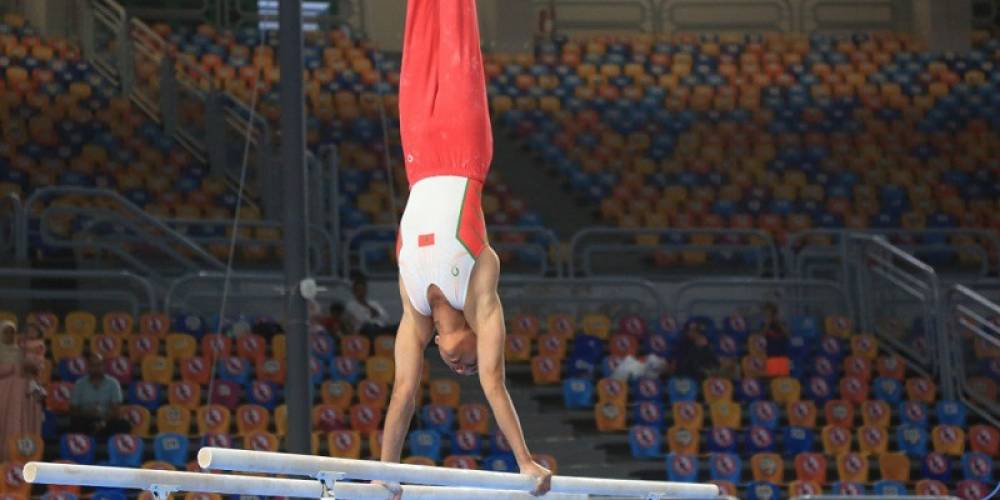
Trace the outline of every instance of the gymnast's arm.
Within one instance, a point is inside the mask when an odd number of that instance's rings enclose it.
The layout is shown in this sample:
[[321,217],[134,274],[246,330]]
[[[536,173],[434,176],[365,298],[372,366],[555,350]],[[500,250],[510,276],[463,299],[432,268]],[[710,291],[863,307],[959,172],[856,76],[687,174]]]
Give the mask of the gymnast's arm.
[[421,383],[424,351],[432,337],[433,325],[431,318],[422,315],[415,311],[400,279],[400,292],[403,308],[403,313],[398,329],[394,347],[395,369],[394,381],[385,421],[381,454],[381,460],[385,462],[400,462],[403,441],[413,415]]
[[470,294],[465,306],[466,319],[477,333],[477,350],[479,379],[499,427],[511,445],[521,473],[533,476],[536,481],[535,495],[545,494],[550,488],[551,472],[536,463],[530,455],[519,419],[505,384],[505,328],[503,310],[497,291],[499,272],[499,259],[493,250],[487,247],[478,258],[470,281]]

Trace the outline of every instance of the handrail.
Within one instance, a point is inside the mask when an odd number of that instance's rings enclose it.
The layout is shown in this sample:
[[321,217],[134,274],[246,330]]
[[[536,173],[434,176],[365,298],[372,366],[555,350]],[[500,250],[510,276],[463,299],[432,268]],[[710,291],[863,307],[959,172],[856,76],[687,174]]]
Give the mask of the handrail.
[[[678,285],[673,291],[670,302],[673,306],[675,315],[679,317],[683,313],[689,313],[695,304],[701,302],[711,303],[715,301],[693,301],[685,302],[685,296],[695,289],[703,287],[726,288],[740,289],[745,292],[751,288],[779,288],[784,289],[807,288],[826,288],[831,289],[840,297],[842,306],[840,312],[848,313],[849,317],[853,317],[854,307],[846,290],[836,282],[825,280],[795,279],[765,279],[736,277],[738,278],[701,278],[684,282]],[[758,295],[753,295],[744,299],[737,299],[727,295],[724,299],[725,303],[744,302],[761,303],[769,300]],[[818,302],[823,300],[819,298],[807,299],[792,298],[787,300],[796,303],[807,303]],[[774,300],[783,301],[787,299],[782,298]]]
[[[836,256],[842,254],[842,250],[833,249],[852,234],[877,235],[892,238],[896,237],[913,238],[932,236],[972,236],[985,241],[992,245],[992,249],[987,245],[963,245],[915,243],[889,243],[898,248],[916,251],[976,249],[983,257],[979,273],[984,276],[989,275],[990,260],[1000,261],[1000,236],[991,231],[971,228],[930,228],[913,230],[897,228],[867,229],[844,229],[816,228],[789,234],[783,249],[786,271],[789,275],[801,277],[804,259],[810,257]],[[826,236],[840,240],[832,242],[832,245],[817,245],[806,243],[809,238]],[[822,250],[830,248],[827,253]]]
[[67,270],[28,269],[0,268],[0,277],[13,278],[86,279],[117,279],[132,283],[142,289],[145,294],[145,300],[149,311],[158,311],[155,288],[147,279],[128,271]]
[[[499,282],[499,291],[505,303],[528,304],[535,303],[544,304],[562,302],[578,305],[585,303],[619,304],[627,302],[636,304],[647,312],[659,317],[666,312],[666,303],[661,292],[653,282],[639,278],[593,277],[585,278],[569,277],[547,278],[502,275]],[[591,288],[604,287],[620,287],[640,289],[651,302],[653,306],[633,297],[624,297],[620,295],[597,294],[593,297],[586,297],[572,291],[573,287]],[[533,286],[544,287],[545,291],[535,291],[527,298],[507,296],[507,292],[513,287],[530,287]],[[568,290],[564,296],[544,296],[547,291],[561,288]]]
[[[225,280],[227,276],[225,273],[209,272],[202,271],[185,275],[173,280],[167,289],[164,300],[164,311],[169,313],[179,301],[183,288],[199,281],[218,281]],[[235,272],[228,275],[230,280],[235,283],[241,282],[239,281],[274,284],[268,292],[262,292],[253,297],[273,297],[278,298],[286,295],[283,289],[284,277],[281,273],[257,273]],[[346,290],[350,288],[350,283],[342,278],[332,277],[319,277],[315,279],[317,285],[326,286],[328,292],[337,287],[341,287]],[[231,298],[239,294],[230,292]]]
[[[487,227],[487,233],[518,233],[540,235],[549,246],[539,243],[509,244],[499,241],[491,241],[490,245],[497,249],[503,249],[513,246],[524,248],[540,248],[543,252],[542,266],[540,275],[548,275],[548,250],[559,244],[558,238],[552,230],[543,226],[528,226],[495,225]],[[351,261],[353,254],[351,249],[362,236],[389,232],[394,235],[397,231],[397,227],[393,225],[365,225],[352,230],[346,235],[343,246],[342,269],[345,273],[349,273],[352,268]],[[362,247],[360,251],[360,266],[364,269],[365,265],[364,250],[369,249]],[[562,276],[561,268],[556,266],[556,276]],[[387,249],[390,242],[385,242]]]
[[51,196],[63,196],[70,195],[107,197],[119,204],[128,214],[145,223],[149,224],[175,240],[197,255],[212,267],[218,269],[225,269],[226,265],[184,235],[170,227],[161,220],[152,216],[118,193],[107,189],[60,186],[42,188],[35,191],[28,199],[25,205],[25,210],[29,217],[33,214],[34,206],[43,198]]
[[[948,335],[949,345],[953,350],[953,361],[956,367],[954,381],[959,398],[963,400],[968,407],[995,426],[1000,425],[1000,403],[994,400],[990,400],[970,387],[969,367],[974,367],[976,363],[968,363],[964,356],[970,346],[975,350],[976,342],[963,337],[964,331],[985,342],[996,350],[1000,350],[1000,325],[994,322],[1000,318],[1000,306],[965,285],[958,284],[949,289],[947,296],[947,315],[950,319]],[[978,311],[972,308],[977,307]]]
[[[679,252],[685,249],[697,249],[706,251],[730,248],[747,249],[762,249],[766,252],[776,272],[780,268],[779,254],[772,236],[767,231],[751,229],[720,229],[710,228],[688,229],[658,228],[637,228],[596,227],[580,230],[570,238],[567,276],[576,276],[578,272],[588,272],[590,259],[589,253],[585,252],[584,242],[589,238],[600,237],[633,237],[641,235],[663,235],[678,234],[688,236],[701,234],[735,236],[761,240],[763,244],[713,245],[709,246],[689,244],[676,246]],[[625,248],[633,248],[641,249],[645,246],[634,243],[623,243],[614,245],[596,245],[604,249]],[[763,275],[765,271],[764,267],[766,263],[763,258],[758,261],[758,274]],[[578,253],[582,253],[584,262],[577,264]]]
[[[852,244],[861,244],[862,253],[858,257],[857,267],[865,281],[857,283],[858,301],[864,326],[874,333],[880,333],[874,324],[875,312],[871,309],[878,306],[873,303],[872,294],[885,293],[870,283],[872,273],[893,284],[912,298],[920,301],[922,316],[928,322],[924,326],[928,352],[927,368],[936,369],[943,396],[947,399],[955,399],[953,364],[954,355],[947,339],[947,324],[942,313],[944,296],[941,290],[940,279],[934,268],[892,244],[884,236],[852,233],[848,237]],[[911,346],[890,337],[885,337],[893,347],[912,353]],[[894,258],[912,268],[912,273],[895,263]],[[870,245],[886,255],[867,251],[866,245]],[[924,275],[922,279],[913,273]]]

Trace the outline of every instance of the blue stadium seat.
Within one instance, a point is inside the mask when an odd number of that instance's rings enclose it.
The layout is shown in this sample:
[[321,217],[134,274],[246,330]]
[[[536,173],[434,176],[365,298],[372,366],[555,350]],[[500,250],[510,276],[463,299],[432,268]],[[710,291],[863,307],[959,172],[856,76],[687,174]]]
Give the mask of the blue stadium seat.
[[738,437],[734,429],[722,427],[713,427],[706,432],[706,438],[708,451],[712,453],[737,453]]
[[993,462],[992,458],[984,453],[976,452],[967,452],[961,457],[961,462],[963,474],[963,478],[967,480],[973,480],[988,484],[994,484],[993,466]]
[[629,433],[628,440],[631,453],[634,458],[656,458],[662,456],[662,451],[663,439],[662,432],[656,428],[642,425],[635,425],[630,428]]
[[709,466],[709,478],[713,481],[727,481],[734,484],[741,484],[742,462],[739,456],[733,453],[712,453],[709,458],[708,462]]
[[145,447],[142,439],[136,436],[125,434],[117,434],[108,439],[107,447],[109,459],[108,465],[120,467],[129,467],[136,468],[141,466]]
[[434,430],[419,430],[412,431],[408,437],[408,446],[411,455],[426,456],[438,463],[441,459],[441,434]]
[[518,472],[518,467],[512,454],[493,454],[486,457],[483,461],[483,469],[498,472]]
[[156,436],[153,443],[155,460],[162,461],[171,464],[181,469],[185,469],[189,459],[188,452],[190,444],[187,437],[179,434],[171,433],[163,433]]
[[667,387],[668,398],[671,403],[690,401],[695,401],[698,396],[698,384],[692,379],[680,377],[673,377],[669,379]]
[[594,385],[591,380],[580,378],[569,378],[563,381],[563,394],[564,404],[567,409],[588,409],[593,407],[594,403]]
[[[420,423],[423,429],[436,431],[440,435],[446,434],[451,432],[455,424],[455,416],[454,409],[446,406],[430,404],[422,406],[419,416]],[[417,455],[430,456],[418,453]]]
[[673,453],[669,453],[666,458],[667,481],[684,482],[697,482],[699,467],[699,461],[697,455],[682,455]]
[[95,460],[95,444],[92,437],[82,434],[64,434],[60,439],[60,459],[70,461],[78,464],[89,465],[93,465]]
[[785,455],[792,456],[805,452],[812,451],[815,441],[815,433],[809,429],[790,426],[785,428],[782,439]]
[[962,427],[966,426],[966,408],[961,402],[955,401],[941,400],[936,403],[935,410],[937,420],[940,425],[948,425]]
[[908,492],[906,485],[900,481],[880,480],[875,483],[873,489],[873,494],[880,496],[906,496]]

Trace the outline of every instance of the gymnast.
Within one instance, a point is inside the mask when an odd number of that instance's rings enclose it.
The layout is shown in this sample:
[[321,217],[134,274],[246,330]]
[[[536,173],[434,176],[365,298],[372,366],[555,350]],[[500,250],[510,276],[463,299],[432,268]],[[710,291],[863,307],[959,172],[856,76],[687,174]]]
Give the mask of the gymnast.
[[[492,159],[493,147],[475,0],[408,0],[399,98],[400,124],[405,168],[411,192],[401,221],[396,245],[403,311],[395,342],[395,379],[385,421],[381,461],[399,462],[404,438],[419,398],[424,350],[433,340],[444,362],[458,375],[477,375],[500,429],[511,445],[521,473],[535,478],[535,496],[548,492],[552,473],[533,460],[526,444],[520,423],[505,384],[505,329],[503,309],[498,294],[499,258],[488,242],[480,196]],[[400,485],[381,483],[398,498]]]

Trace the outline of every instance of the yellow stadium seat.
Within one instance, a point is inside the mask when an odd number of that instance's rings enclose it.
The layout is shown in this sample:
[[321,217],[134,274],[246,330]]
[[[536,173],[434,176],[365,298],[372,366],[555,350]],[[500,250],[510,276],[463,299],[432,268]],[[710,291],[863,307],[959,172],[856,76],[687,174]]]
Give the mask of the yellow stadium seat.
[[606,339],[609,337],[611,329],[611,321],[606,315],[600,314],[588,314],[582,318],[582,330],[584,334],[596,337],[602,339]]
[[83,354],[84,340],[83,336],[75,334],[61,334],[53,337],[50,346],[52,353],[53,360],[57,363],[65,359],[78,357]]
[[155,383],[162,385],[167,385],[172,382],[174,374],[174,363],[172,359],[164,356],[151,355],[144,358],[141,362],[141,368],[142,380]]
[[185,435],[190,435],[192,415],[189,409],[181,406],[169,404],[170,405],[164,405],[157,409],[156,418],[156,425],[158,433],[175,433]]
[[97,320],[93,313],[85,311],[75,311],[67,314],[65,324],[66,333],[86,337],[92,336],[96,331]]

